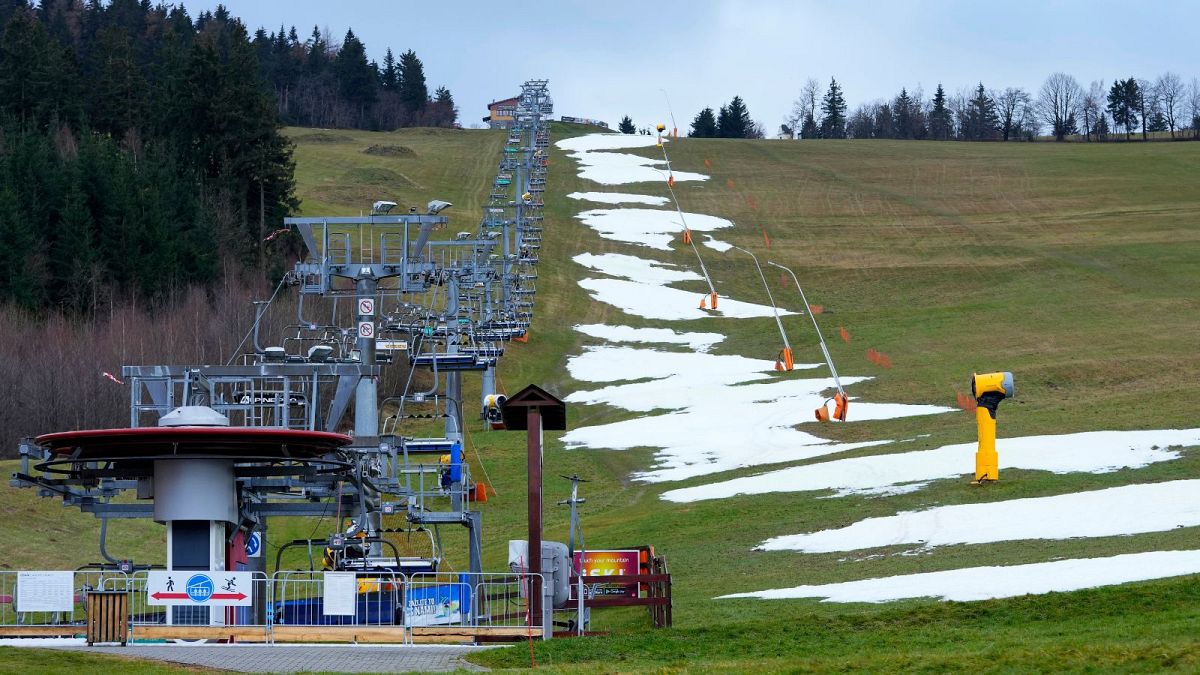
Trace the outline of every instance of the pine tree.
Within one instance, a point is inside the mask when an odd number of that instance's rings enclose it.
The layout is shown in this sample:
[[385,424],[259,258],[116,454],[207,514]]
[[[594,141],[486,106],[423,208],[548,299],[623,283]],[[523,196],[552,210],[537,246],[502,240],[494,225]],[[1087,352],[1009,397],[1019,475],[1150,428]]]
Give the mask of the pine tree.
[[1127,141],[1135,129],[1139,121],[1138,111],[1140,95],[1140,88],[1136,79],[1132,77],[1125,80],[1116,80],[1110,89],[1107,99],[1107,109],[1113,119],[1115,126],[1123,128]]
[[916,105],[905,88],[903,88],[894,101],[892,108],[893,120],[896,138],[910,140],[918,137],[916,126]]
[[722,107],[717,118],[717,136],[723,138],[750,138],[755,130],[754,124],[742,99],[735,95],[727,106]]
[[936,89],[929,115],[929,135],[934,140],[949,140],[953,135],[953,123],[951,113],[946,103],[946,95],[940,82]]
[[399,63],[399,88],[400,100],[409,112],[417,112],[423,110],[428,101],[428,91],[422,63],[413,50],[408,50],[401,55]]
[[308,74],[312,75],[322,73],[328,64],[328,46],[324,39],[318,26],[314,25],[310,39],[307,44],[307,56],[305,65],[305,69]]
[[977,87],[975,95],[968,103],[968,109],[964,133],[964,137],[970,140],[993,140],[997,138],[1001,125],[996,110],[996,104],[986,92],[981,82]]
[[831,78],[831,83],[821,105],[823,117],[821,123],[821,137],[841,139],[846,137],[846,112],[847,108],[842,91],[836,80]]
[[699,112],[695,117],[691,125],[690,137],[705,138],[711,138],[717,136],[717,124],[715,114],[711,107],[706,107]]
[[820,130],[815,120],[812,115],[806,113],[804,120],[801,127],[801,139],[814,139],[820,137]]
[[399,81],[399,75],[393,53],[390,47],[386,51],[382,69],[380,73],[380,82],[383,89],[388,91],[392,91],[397,89]]
[[368,63],[364,45],[354,34],[352,30],[348,30],[333,65],[333,70],[337,79],[341,96],[360,109],[360,121],[365,112],[365,108],[377,100],[376,87],[376,78],[377,70]]
[[636,128],[631,118],[627,115],[620,120],[618,127],[618,131],[623,134],[632,134],[636,133]]
[[455,126],[457,122],[458,112],[452,95],[449,89],[443,86],[436,88],[433,101],[431,105],[432,111],[431,122],[434,126],[445,127],[450,127]]
[[146,104],[147,84],[136,59],[131,36],[122,28],[113,26],[101,30],[97,36],[98,48],[93,54],[97,61],[95,68],[98,74],[95,84],[95,105],[92,116],[93,122],[98,128],[116,134],[121,134],[141,124]]
[[40,123],[35,114],[44,98],[52,94],[53,76],[45,57],[50,44],[45,29],[32,11],[19,9],[14,12],[5,29],[0,44],[0,99],[0,110],[8,113],[23,123]]

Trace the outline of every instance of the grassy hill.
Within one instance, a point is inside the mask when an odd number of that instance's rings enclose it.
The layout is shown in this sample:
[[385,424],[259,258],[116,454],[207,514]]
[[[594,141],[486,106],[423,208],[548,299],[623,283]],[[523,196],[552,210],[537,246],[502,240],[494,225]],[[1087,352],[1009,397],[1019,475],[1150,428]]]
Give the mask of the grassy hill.
[[[1195,426],[1194,400],[1199,379],[1200,264],[1200,155],[1195,144],[981,144],[866,141],[785,142],[682,139],[670,147],[676,169],[710,174],[712,180],[676,186],[684,209],[731,219],[738,225],[720,237],[796,269],[820,316],[841,373],[876,376],[851,392],[866,399],[953,406],[972,371],[1012,370],[1019,394],[1001,408],[1000,436]],[[811,601],[711,600],[723,593],[987,564],[1010,564],[1195,546],[1196,528],[1136,536],[941,547],[928,556],[889,556],[842,565],[840,555],[750,551],[767,537],[841,526],[869,517],[924,507],[1057,494],[1100,487],[1198,476],[1200,453],[1188,451],[1181,460],[1103,475],[1010,471],[984,490],[949,480],[903,496],[816,499],[812,493],[770,494],[684,504],[662,502],[661,492],[710,480],[647,484],[630,481],[630,472],[650,466],[652,451],[565,451],[553,436],[546,454],[546,476],[578,472],[594,481],[585,487],[584,526],[590,548],[649,543],[668,556],[675,578],[675,630],[651,632],[639,611],[596,612],[596,627],[612,636],[537,644],[537,665],[591,670],[972,669],[1007,670],[1196,668],[1195,579],[1183,578],[1071,593],[972,603],[909,601],[879,605],[836,605]],[[474,229],[503,143],[502,131],[412,130],[382,133],[292,129],[304,215],[359,213],[380,197],[416,207],[435,197],[453,202],[449,232]],[[573,160],[552,148],[536,312],[529,344],[510,346],[499,375],[510,393],[533,381],[563,395],[582,387],[565,372],[566,359],[591,342],[570,326],[592,322],[650,325],[593,300],[576,284],[584,269],[569,260],[577,252],[631,251],[597,236],[572,217],[589,205],[564,198],[569,192],[604,189],[577,177]],[[469,457],[498,493],[483,507],[487,567],[503,565],[507,539],[524,537],[524,435],[471,428]],[[78,564],[93,559],[96,521],[23,491],[3,490],[0,508],[50,536],[9,550],[8,568]],[[914,439],[895,450],[933,448],[974,439],[974,421],[964,413],[823,426],[817,432],[835,440]],[[781,345],[770,318],[722,323],[678,322],[678,330],[724,330],[730,337],[714,351],[770,359]],[[761,285],[745,255],[701,250],[722,295],[764,303]],[[161,527],[137,522],[114,524],[110,551],[149,562],[162,558]],[[569,482],[548,478],[546,538],[566,539],[566,511],[552,504],[567,496]],[[800,362],[820,359],[803,316],[786,321]],[[327,532],[332,524],[279,519],[271,523],[276,540]],[[571,427],[619,420],[624,413],[601,406],[571,406]],[[528,666],[526,649],[489,651],[478,660],[493,666]],[[445,541],[452,565],[465,566],[465,547],[456,533]],[[667,259],[692,269],[692,253],[677,246]],[[664,195],[661,184],[612,189]],[[866,358],[868,348],[890,356],[890,369]],[[552,142],[582,130],[555,124]],[[720,474],[721,478],[758,474],[763,466]],[[840,325],[853,337],[848,344],[834,337]],[[798,308],[793,296],[777,294],[783,305]]]

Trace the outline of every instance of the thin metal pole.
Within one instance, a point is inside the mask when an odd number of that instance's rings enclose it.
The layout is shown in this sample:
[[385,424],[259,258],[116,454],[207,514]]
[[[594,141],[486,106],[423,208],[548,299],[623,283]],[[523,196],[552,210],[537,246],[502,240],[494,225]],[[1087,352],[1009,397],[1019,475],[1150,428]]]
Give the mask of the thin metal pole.
[[844,396],[845,394],[822,334],[810,306],[794,272],[789,268],[771,261],[766,264],[785,270],[791,275],[805,307],[805,311],[809,314],[819,341],[820,347],[833,378],[838,392]]
[[748,254],[754,261],[759,274],[767,294],[774,313],[774,317],[780,332],[786,349],[791,350],[790,344],[783,327],[779,313],[761,267],[756,256],[748,250],[738,246],[731,244],[731,247]]
[[[711,296],[717,296],[715,288],[693,239],[689,238],[688,242],[697,258],[701,270],[705,280],[709,288]],[[686,224],[686,220],[670,181],[666,183],[673,204],[680,219],[680,223],[686,232],[691,230]],[[671,167],[670,160],[660,134],[659,139],[659,145],[662,151],[667,168],[667,175],[671,176],[673,172]]]

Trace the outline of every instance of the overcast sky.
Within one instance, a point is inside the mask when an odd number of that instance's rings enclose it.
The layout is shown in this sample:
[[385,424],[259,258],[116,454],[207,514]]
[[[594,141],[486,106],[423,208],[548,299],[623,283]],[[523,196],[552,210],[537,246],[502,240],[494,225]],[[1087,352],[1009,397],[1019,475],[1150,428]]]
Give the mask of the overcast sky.
[[[940,81],[950,92],[982,82],[988,87],[1020,86],[1035,92],[1049,73],[1063,69],[1086,86],[1090,80],[1134,76],[1152,78],[1169,69],[1189,80],[1200,75],[1200,0],[1143,0],[1139,2],[1028,0],[978,1],[920,0],[809,2],[779,0],[659,2],[531,2],[331,0],[226,0],[225,4],[253,30],[295,25],[303,40],[317,24],[341,40],[349,26],[366,44],[370,58],[381,61],[387,46],[397,53],[412,48],[422,59],[430,89],[444,85],[453,91],[464,127],[480,122],[489,101],[514,95],[525,78],[548,78],[556,114],[603,119],[613,125],[626,113],[641,127],[661,121],[670,126],[665,89],[682,133],[703,106],[717,107],[741,94],[754,118],[772,133],[788,113],[802,83],[811,76],[826,85],[832,75],[843,85],[850,107],[921,85],[929,96]],[[185,4],[193,15],[218,3],[200,0]]]

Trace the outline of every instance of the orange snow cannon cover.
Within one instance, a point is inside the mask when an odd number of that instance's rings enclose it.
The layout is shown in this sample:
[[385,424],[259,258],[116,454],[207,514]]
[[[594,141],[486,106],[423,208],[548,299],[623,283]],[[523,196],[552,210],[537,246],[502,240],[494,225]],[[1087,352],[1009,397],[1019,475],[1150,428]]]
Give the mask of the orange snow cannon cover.
[[840,421],[845,422],[848,410],[848,400],[846,396],[840,392],[834,396],[835,407],[834,418]]

